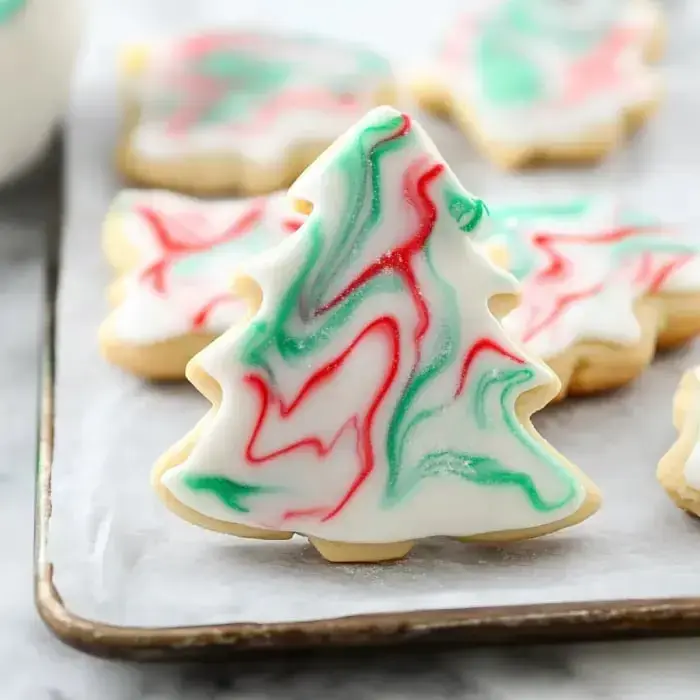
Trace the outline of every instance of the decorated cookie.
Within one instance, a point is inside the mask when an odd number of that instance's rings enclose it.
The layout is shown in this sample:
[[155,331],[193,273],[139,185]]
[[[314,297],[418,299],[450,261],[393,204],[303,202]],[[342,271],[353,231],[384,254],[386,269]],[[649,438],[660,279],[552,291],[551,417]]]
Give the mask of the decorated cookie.
[[115,200],[105,222],[103,242],[107,257],[119,276],[109,293],[114,309],[100,330],[100,346],[107,360],[133,373],[152,379],[183,379],[186,363],[215,337],[245,317],[247,305],[234,294],[232,284],[236,268],[249,257],[277,244],[300,226],[303,217],[292,210],[286,197],[278,194],[254,199],[206,202],[163,191],[124,191]]
[[452,117],[491,160],[506,168],[515,168],[539,161],[561,161],[574,162],[596,160],[614,148],[621,136],[638,128],[653,111],[660,98],[660,81],[648,61],[661,53],[663,31],[659,9],[652,0],[589,0],[580,3],[563,0],[488,0],[474,5],[451,24],[451,29],[432,64],[415,82],[414,91],[423,108]]
[[388,61],[367,49],[312,37],[294,37],[265,32],[240,30],[196,35],[157,43],[149,47],[128,49],[124,61],[126,104],[124,133],[118,156],[119,168],[133,182],[196,194],[267,193],[287,186],[329,144],[374,105],[393,100],[393,77]]
[[484,238],[506,250],[509,270],[522,282],[520,305],[503,320],[504,328],[523,342],[530,352],[544,359],[557,373],[562,384],[561,395],[591,393],[620,386],[634,379],[652,361],[656,348],[674,347],[700,333],[700,246],[687,240],[675,228],[662,226],[657,220],[620,209],[614,199],[601,197],[551,204],[492,207],[491,228]]
[[439,535],[475,540],[504,541],[539,536],[582,521],[597,509],[600,496],[590,481],[536,433],[529,418],[559,391],[555,375],[514,344],[496,319],[513,305],[516,281],[489,261],[471,242],[483,224],[485,205],[463,189],[419,125],[406,115],[385,106],[372,111],[326,151],[291,188],[290,197],[311,212],[301,227],[277,247],[244,265],[237,289],[249,299],[251,320],[219,337],[188,365],[188,378],[212,403],[212,408],[191,433],[162,457],[152,475],[156,492],[175,513],[200,526],[244,537],[286,539],[297,533],[308,537],[324,558],[334,561],[380,561],[404,557],[418,539]]
[[678,439],[659,462],[657,473],[658,480],[678,507],[692,514],[700,517],[700,368],[696,367],[684,375],[674,398],[673,413],[673,423],[678,432]]

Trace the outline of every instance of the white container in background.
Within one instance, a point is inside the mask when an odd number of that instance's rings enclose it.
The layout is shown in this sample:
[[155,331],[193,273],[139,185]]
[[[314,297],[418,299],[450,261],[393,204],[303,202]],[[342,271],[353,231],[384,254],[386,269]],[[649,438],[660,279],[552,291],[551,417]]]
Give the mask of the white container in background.
[[0,0],[0,184],[25,170],[41,155],[48,144],[54,127],[63,115],[68,100],[71,77],[83,24],[83,0]]

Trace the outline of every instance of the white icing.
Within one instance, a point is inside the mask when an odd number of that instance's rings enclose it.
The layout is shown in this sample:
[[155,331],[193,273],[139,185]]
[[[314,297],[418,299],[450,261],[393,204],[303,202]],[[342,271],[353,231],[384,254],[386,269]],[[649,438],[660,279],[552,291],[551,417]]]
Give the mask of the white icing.
[[[207,202],[162,191],[125,191],[117,197],[112,207],[112,216],[118,217],[119,230],[128,246],[138,253],[138,267],[120,279],[123,298],[110,317],[110,332],[121,341],[136,344],[147,344],[195,332],[221,333],[245,316],[246,306],[234,297],[231,288],[236,269],[248,258],[279,242],[290,233],[284,222],[298,222],[302,218],[291,210],[289,200],[283,195],[276,194],[264,198]],[[177,251],[168,256],[143,213],[144,206],[158,213],[175,241],[187,242],[198,247],[198,251]],[[215,244],[228,229],[259,204],[262,215],[249,230],[227,242]],[[170,261],[164,275],[165,290],[158,289],[151,276],[143,277],[146,270],[166,259]],[[217,300],[203,323],[195,327],[194,320],[213,300]]]
[[700,254],[682,265],[672,272],[664,283],[662,291],[673,293],[700,293]]
[[0,93],[4,97],[0,114],[0,183],[19,172],[37,158],[47,144],[53,128],[67,104],[70,81],[83,23],[83,0],[27,0],[16,11],[0,21]]
[[[659,23],[659,11],[655,4],[639,0],[622,0],[614,4],[620,13],[614,27],[634,31],[639,39],[620,52],[614,63],[607,68],[606,76],[617,72],[618,80],[603,83],[584,98],[565,104],[563,99],[574,57],[572,53],[548,40],[519,38],[518,49],[537,65],[544,76],[548,92],[546,101],[539,100],[518,107],[496,105],[484,95],[472,52],[477,44],[481,25],[508,0],[497,0],[484,8],[468,13],[457,24],[457,36],[452,41],[462,43],[466,58],[458,63],[437,59],[429,71],[433,79],[440,82],[458,104],[463,104],[486,137],[507,145],[518,146],[532,144],[567,142],[599,128],[618,123],[627,109],[653,101],[659,94],[659,77],[645,62],[642,52]],[[543,0],[544,12],[560,12],[562,25],[570,27],[597,26],[610,11],[610,0],[595,0],[584,3],[564,3],[560,0]],[[584,4],[588,17],[579,16]],[[539,6],[533,1],[532,8]]]
[[[700,294],[700,249],[672,230],[638,228],[634,236],[647,235],[657,241],[666,241],[670,244],[685,243],[690,253],[667,253],[642,244],[622,256],[615,255],[612,245],[568,242],[569,237],[585,234],[591,239],[602,241],[607,233],[623,226],[626,221],[612,198],[602,198],[593,201],[582,216],[550,216],[524,217],[512,232],[517,248],[525,247],[535,258],[534,268],[523,278],[520,306],[504,319],[504,326],[525,343],[530,351],[546,359],[554,357],[580,341],[597,340],[630,345],[639,341],[641,331],[634,312],[635,300],[652,291],[649,286],[665,265],[690,255],[690,259],[677,267],[666,279],[659,290]],[[557,242],[554,249],[566,260],[567,267],[557,278],[540,277],[550,264],[550,258],[541,247],[534,246],[534,237],[544,232],[553,234]],[[555,313],[557,302],[565,298],[580,295],[580,299],[564,305],[564,311],[546,323],[547,316]],[[495,232],[493,240],[507,246],[507,236]],[[542,323],[541,329],[533,333],[532,328]],[[644,254],[649,265],[644,269]],[[494,213],[498,217],[498,207],[493,207]],[[588,290],[598,290],[589,295]]]
[[[421,423],[404,443],[402,466],[417,465],[422,456],[451,449],[488,457],[529,475],[544,500],[564,503],[547,512],[533,508],[521,489],[513,486],[483,486],[451,474],[420,478],[397,504],[382,504],[390,468],[385,445],[390,422],[417,359],[414,339],[416,312],[409,292],[381,291],[365,297],[340,330],[323,336],[328,342],[303,359],[285,363],[276,350],[268,356],[274,367],[274,391],[291,403],[312,374],[339,357],[370,323],[389,313],[400,324],[397,376],[377,411],[372,434],[376,460],[373,471],[343,509],[330,520],[309,516],[285,520],[283,513],[337,503],[358,472],[357,436],[352,429],[340,430],[352,416],[361,417],[390,370],[389,342],[384,335],[370,335],[352,351],[345,367],[307,401],[299,401],[295,412],[282,419],[275,403],[251,450],[256,457],[276,452],[310,434],[326,445],[341,434],[326,462],[310,448],[297,449],[262,464],[247,462],[244,456],[261,408],[259,396],[246,385],[245,377],[255,370],[241,360],[241,331],[226,333],[193,360],[220,385],[222,401],[198,426],[196,443],[185,461],[165,472],[161,482],[179,501],[201,514],[224,521],[284,529],[349,542],[385,542],[436,535],[463,535],[536,526],[558,521],[578,510],[586,491],[556,458],[544,458],[518,440],[500,420],[499,390],[487,395],[485,407],[489,428],[479,427],[470,399],[454,400],[462,362],[459,358],[483,336],[520,355],[486,307],[491,295],[515,292],[514,278],[494,267],[459,229],[442,203],[442,188],[458,184],[447,168],[429,190],[439,212],[430,243],[432,265],[454,292],[459,311],[459,349],[454,361],[422,389],[420,406],[445,406],[432,421]],[[306,171],[290,191],[290,196],[314,202],[314,213],[298,233],[244,266],[261,287],[264,301],[253,323],[270,323],[292,281],[308,259],[314,222],[320,222],[328,236],[338,236],[348,218],[343,203],[348,202],[351,175],[345,175],[336,161],[368,126],[387,123],[399,114],[383,107],[372,112]],[[414,137],[399,149],[386,152],[381,161],[382,215],[364,247],[356,248],[346,269],[334,276],[325,303],[375,260],[407,239],[407,232],[416,230],[416,212],[405,197],[401,177],[416,161],[426,168],[425,156],[437,153],[425,133],[414,123]],[[233,511],[210,492],[192,490],[183,480],[194,475],[214,476],[278,489],[250,501],[250,512]],[[517,366],[497,353],[479,354],[463,396],[472,398],[478,377],[493,379],[503,370]],[[512,412],[519,391],[554,383],[554,376],[544,365],[524,357],[534,376],[503,402]],[[422,256],[415,265],[423,296],[431,305],[442,292]],[[310,309],[299,309],[288,323],[300,334],[319,327],[325,321]],[[423,348],[436,348],[444,326],[434,321],[427,329]],[[310,285],[321,269],[314,268],[305,284]],[[318,267],[333,261],[322,257]]]
[[[216,123],[201,123],[176,137],[166,128],[170,110],[164,99],[187,71],[187,59],[179,52],[185,39],[174,39],[154,46],[145,69],[136,86],[140,110],[140,120],[132,135],[133,146],[141,153],[151,158],[164,159],[223,152],[236,154],[261,163],[274,163],[290,149],[308,144],[325,147],[350,126],[377,102],[379,91],[393,83],[389,65],[379,56],[361,47],[305,37],[295,37],[257,31],[231,31],[224,34],[234,46],[241,46],[244,55],[253,60],[268,60],[273,64],[289,66],[292,72],[288,79],[271,93],[258,97],[254,108],[240,117],[231,117]],[[251,77],[250,84],[239,89],[238,96],[258,95],[260,87]],[[334,92],[352,98],[353,104],[338,105],[337,100],[329,104]],[[303,104],[308,95],[323,100],[318,104]],[[265,111],[274,115],[262,121],[260,113]],[[282,103],[278,113],[273,105]],[[189,97],[190,102],[196,105],[196,98]]]

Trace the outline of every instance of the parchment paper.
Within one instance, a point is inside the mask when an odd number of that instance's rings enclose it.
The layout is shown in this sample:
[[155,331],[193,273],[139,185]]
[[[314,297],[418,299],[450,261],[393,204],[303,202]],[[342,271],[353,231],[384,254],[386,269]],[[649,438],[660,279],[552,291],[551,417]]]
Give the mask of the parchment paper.
[[[470,546],[438,539],[418,546],[407,561],[387,566],[332,566],[324,563],[302,538],[280,543],[246,542],[200,530],[176,519],[156,500],[147,483],[153,460],[196,422],[208,405],[190,386],[150,386],[105,364],[99,357],[95,332],[107,309],[103,291],[111,277],[99,248],[100,226],[106,207],[120,185],[111,166],[118,116],[114,69],[116,49],[123,41],[201,26],[251,21],[365,40],[406,66],[428,50],[459,1],[438,0],[410,5],[400,0],[338,2],[310,0],[224,3],[219,0],[122,0],[118,3],[97,3],[74,92],[68,127],[68,188],[58,312],[56,429],[49,553],[58,591],[69,609],[86,618],[122,625],[164,626],[193,624],[306,620],[372,612],[620,598],[700,594],[700,524],[677,511],[654,480],[655,463],[676,437],[670,419],[672,393],[683,368],[700,361],[700,345],[660,359],[635,385],[603,398],[569,402],[545,411],[536,422],[541,432],[598,482],[606,497],[603,511],[583,525],[551,537],[503,548]],[[576,173],[551,172],[523,177],[501,176],[477,157],[459,134],[449,126],[423,120],[466,187],[483,196],[503,198],[578,189],[594,191],[616,188],[622,197],[674,222],[700,222],[700,142],[695,133],[700,117],[697,76],[700,71],[700,6],[690,0],[667,5],[671,22],[665,107],[629,148],[598,169]]]

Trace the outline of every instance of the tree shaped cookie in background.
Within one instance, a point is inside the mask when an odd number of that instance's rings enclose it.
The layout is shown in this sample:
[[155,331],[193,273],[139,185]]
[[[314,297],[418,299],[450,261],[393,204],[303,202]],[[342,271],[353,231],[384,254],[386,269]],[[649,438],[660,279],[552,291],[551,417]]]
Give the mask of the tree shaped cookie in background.
[[657,471],[658,480],[678,507],[700,518],[700,368],[696,367],[688,371],[683,377],[675,394],[673,406],[673,423],[678,432],[678,439],[667,453],[660,460]]
[[490,160],[505,168],[517,168],[539,162],[580,162],[597,160],[613,149],[625,133],[631,133],[645,122],[660,100],[660,80],[648,61],[661,53],[663,26],[660,12],[653,0],[588,0],[584,2],[566,2],[562,0],[490,0],[475,4],[452,23],[447,38],[433,62],[414,83],[414,93],[423,108],[453,118]]
[[555,376],[511,341],[496,318],[514,303],[515,279],[494,266],[472,243],[485,215],[485,204],[465,192],[422,129],[406,115],[385,106],[372,111],[322,155],[290,189],[290,197],[312,211],[296,233],[244,266],[238,292],[249,294],[252,318],[228,331],[192,360],[187,376],[212,403],[212,409],[187,437],[165,454],[153,470],[153,487],[176,514],[200,526],[245,537],[288,538],[294,533],[306,535],[325,558],[334,561],[380,561],[404,557],[417,539],[440,535],[479,540],[506,541],[542,535],[582,521],[597,509],[600,496],[590,481],[536,433],[530,415],[549,402],[559,389]]
[[134,47],[125,52],[125,121],[118,156],[119,169],[131,181],[148,186],[206,195],[249,194],[267,193],[287,186],[327,146],[373,106],[393,101],[394,81],[389,63],[382,57],[361,47],[310,37],[241,30],[196,35],[155,43],[149,47]]
[[600,197],[557,203],[492,207],[491,226],[485,238],[506,251],[509,270],[522,282],[520,305],[502,321],[506,330],[522,341],[529,351],[545,360],[558,375],[562,385],[560,394],[588,394],[621,386],[637,377],[651,362],[658,347],[664,349],[679,345],[700,333],[700,246],[684,238],[674,227],[664,227],[659,221],[620,209],[614,198]]
[[206,202],[163,191],[132,191],[119,193],[106,219],[103,235],[103,244],[107,258],[119,276],[109,293],[114,308],[100,330],[100,347],[108,361],[138,375],[152,379],[184,379],[186,363],[214,338],[246,315],[246,305],[233,292],[231,282],[236,269],[246,258],[280,242],[299,227],[303,217],[293,210],[286,196],[278,194],[254,199]]

